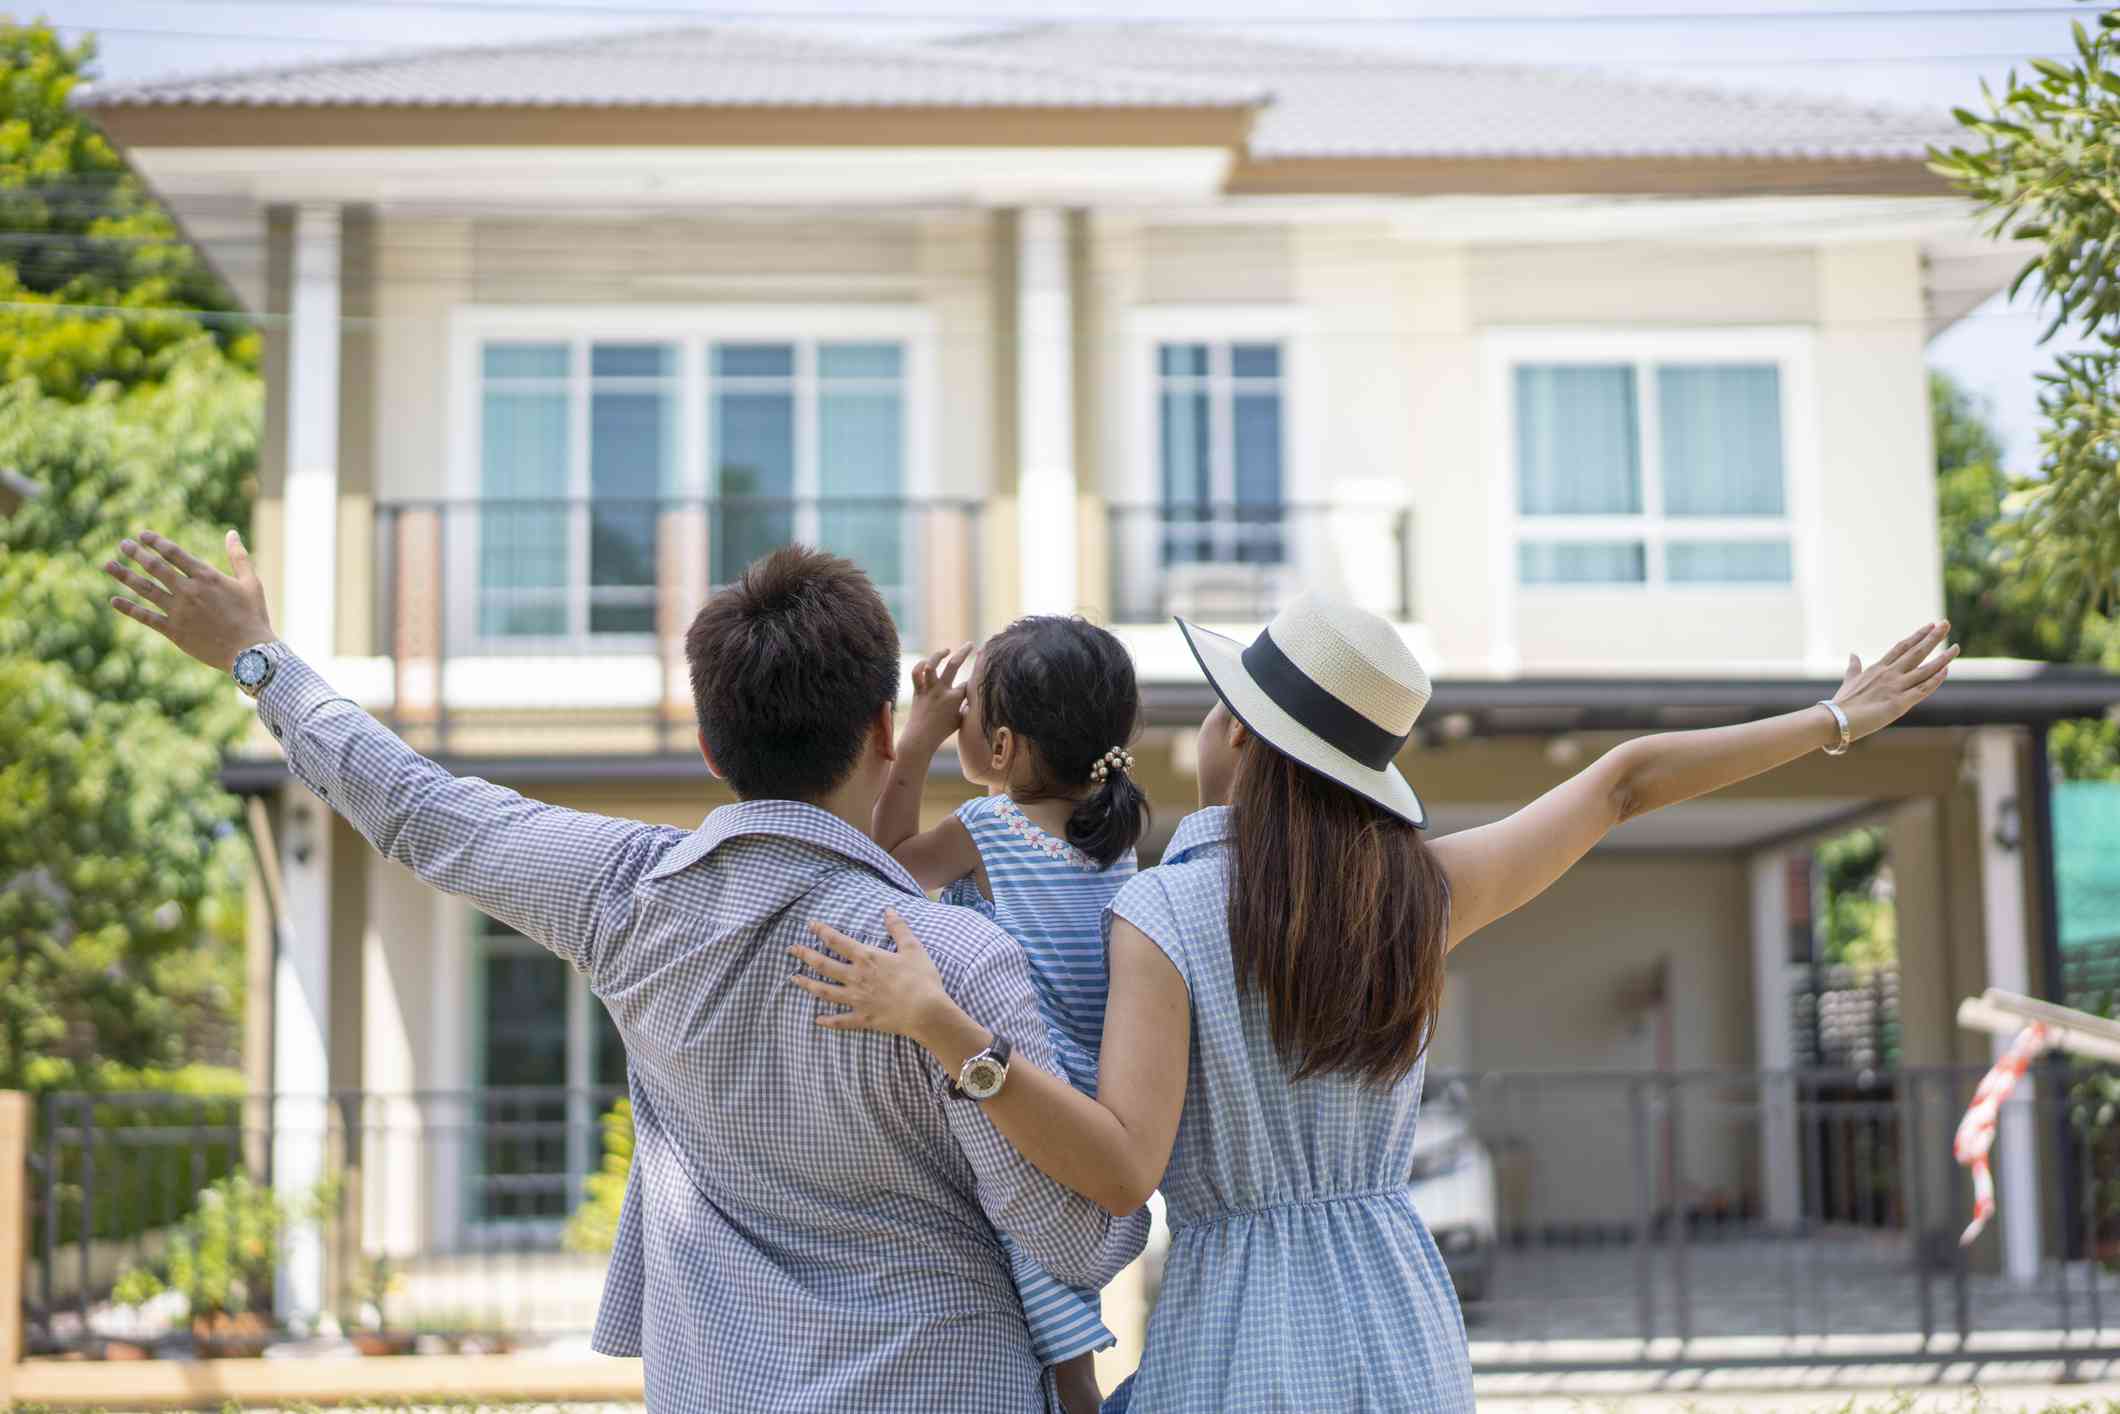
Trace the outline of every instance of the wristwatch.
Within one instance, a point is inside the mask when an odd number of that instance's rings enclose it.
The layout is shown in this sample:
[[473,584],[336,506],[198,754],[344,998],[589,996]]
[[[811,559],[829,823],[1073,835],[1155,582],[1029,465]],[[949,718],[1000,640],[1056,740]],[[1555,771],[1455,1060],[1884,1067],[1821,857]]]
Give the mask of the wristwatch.
[[994,1034],[986,1048],[974,1054],[965,1061],[956,1078],[947,1082],[949,1094],[954,1098],[984,1101],[999,1093],[1007,1077],[1012,1048],[1005,1038]]
[[242,650],[233,661],[232,674],[239,688],[251,698],[257,699],[276,673],[279,653],[273,644],[261,643]]

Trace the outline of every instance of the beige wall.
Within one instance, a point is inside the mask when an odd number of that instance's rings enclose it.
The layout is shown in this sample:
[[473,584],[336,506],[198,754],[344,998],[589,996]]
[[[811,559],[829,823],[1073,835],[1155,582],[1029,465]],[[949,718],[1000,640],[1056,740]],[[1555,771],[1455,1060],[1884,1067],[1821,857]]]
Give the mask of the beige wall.
[[1476,321],[1486,325],[1688,325],[1806,323],[1818,316],[1812,250],[1761,246],[1676,246],[1633,244],[1498,247],[1474,251],[1467,268],[1469,298]]
[[[1600,1079],[1596,1071],[1649,1071],[1657,1068],[1657,1021],[1633,994],[1665,959],[1669,964],[1672,1063],[1678,1071],[1750,1064],[1753,1057],[1747,876],[1741,858],[1727,854],[1594,856],[1522,911],[1483,931],[1452,955],[1447,1008],[1463,1038],[1451,1045],[1473,1070],[1571,1071],[1571,1079],[1533,1086],[1520,1082],[1476,1095],[1478,1120],[1506,1171],[1524,1176],[1510,1220],[1535,1226],[1632,1222],[1640,1185],[1663,1183],[1661,1125],[1648,1110],[1649,1151],[1638,1146],[1630,1089],[1623,1080]],[[1756,1123],[1746,1094],[1691,1083],[1680,1090],[1681,1190],[1690,1200],[1752,1188]]]

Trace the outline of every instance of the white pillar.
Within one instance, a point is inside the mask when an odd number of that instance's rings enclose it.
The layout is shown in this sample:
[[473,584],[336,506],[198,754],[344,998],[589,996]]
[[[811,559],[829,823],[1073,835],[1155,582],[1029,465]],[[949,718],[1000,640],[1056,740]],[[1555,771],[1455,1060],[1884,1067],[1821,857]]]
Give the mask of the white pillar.
[[296,650],[312,658],[328,657],[335,650],[335,608],[340,390],[340,283],[341,215],[336,205],[303,205],[294,216],[292,289],[288,334],[286,456],[282,601],[277,607],[281,634]]
[[1018,555],[1023,613],[1073,613],[1079,605],[1077,534],[1078,513],[1074,439],[1073,334],[1070,252],[1066,212],[1051,208],[1026,208],[1018,214]]
[[[1975,733],[1972,749],[1976,771],[1981,835],[1982,910],[1987,985],[2024,994],[2031,993],[2027,904],[2021,850],[2029,833],[2022,819],[2019,795],[2020,732],[2011,728],[1984,728]],[[2040,1208],[2034,1078],[2028,1074],[2002,1109],[1993,1155],[2004,1272],[2014,1284],[2029,1285],[2037,1281],[2040,1255]],[[2011,1040],[1999,1035],[1991,1040],[1991,1054],[1999,1059]]]
[[[289,787],[278,839],[286,913],[281,922],[274,986],[274,1074],[273,1187],[284,1203],[304,1207],[327,1168],[330,1007],[331,822],[328,812],[305,788]],[[324,1247],[321,1233],[314,1223],[299,1222],[288,1228],[285,1257],[277,1276],[276,1304],[279,1314],[298,1324],[312,1321],[324,1308]]]
[[1751,856],[1749,869],[1757,1066],[1760,1070],[1780,1073],[1760,1081],[1759,1110],[1762,1199],[1767,1218],[1774,1227],[1793,1227],[1802,1216],[1795,1086],[1788,1073],[1794,1060],[1789,1011],[1788,956],[1791,921],[1788,906],[1788,861],[1786,853],[1767,849]]

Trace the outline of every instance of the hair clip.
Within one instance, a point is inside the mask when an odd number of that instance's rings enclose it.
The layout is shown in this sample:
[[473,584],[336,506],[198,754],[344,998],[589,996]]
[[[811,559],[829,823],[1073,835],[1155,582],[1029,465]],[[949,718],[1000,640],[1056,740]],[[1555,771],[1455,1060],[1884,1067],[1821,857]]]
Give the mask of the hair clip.
[[1113,771],[1129,772],[1134,768],[1135,760],[1131,752],[1121,747],[1116,747],[1097,760],[1090,769],[1090,779],[1093,784],[1102,784]]

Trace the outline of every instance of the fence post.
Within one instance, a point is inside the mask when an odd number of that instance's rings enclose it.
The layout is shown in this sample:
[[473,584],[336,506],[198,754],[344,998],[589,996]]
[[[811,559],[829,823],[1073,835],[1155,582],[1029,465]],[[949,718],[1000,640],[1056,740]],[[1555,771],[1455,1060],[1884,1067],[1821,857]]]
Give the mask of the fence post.
[[30,1244],[28,1240],[27,1174],[32,1130],[32,1106],[27,1093],[0,1091],[0,1400],[4,1400],[12,1388],[14,1367],[21,1361],[24,1348],[23,1315],[23,1287]]

